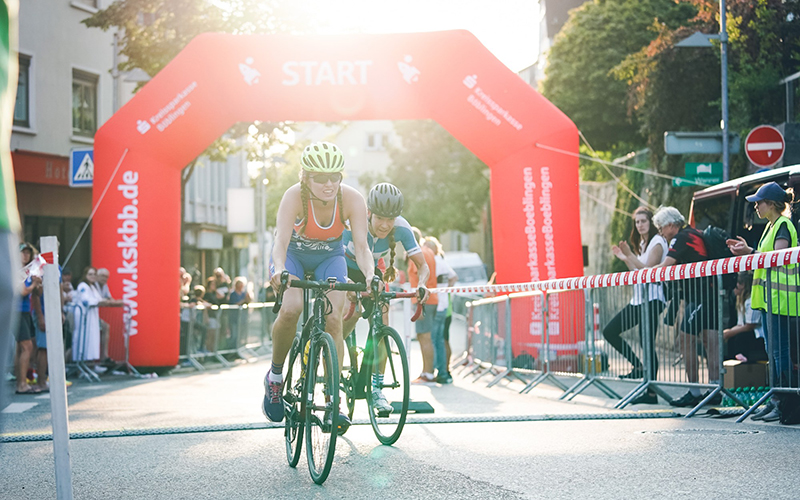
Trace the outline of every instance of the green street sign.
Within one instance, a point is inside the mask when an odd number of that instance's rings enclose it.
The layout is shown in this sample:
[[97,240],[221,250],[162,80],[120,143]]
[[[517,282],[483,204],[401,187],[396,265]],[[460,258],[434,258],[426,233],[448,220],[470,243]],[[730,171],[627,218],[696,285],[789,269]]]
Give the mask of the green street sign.
[[706,163],[685,163],[685,178],[706,177],[722,178],[723,166],[721,162],[710,162]]

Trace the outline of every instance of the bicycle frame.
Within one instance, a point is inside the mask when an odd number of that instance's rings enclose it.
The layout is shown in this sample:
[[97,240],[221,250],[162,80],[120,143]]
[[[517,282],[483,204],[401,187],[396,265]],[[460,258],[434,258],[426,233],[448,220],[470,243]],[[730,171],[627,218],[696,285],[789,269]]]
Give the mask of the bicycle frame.
[[[354,378],[353,390],[355,399],[367,399],[367,390],[371,385],[370,375],[371,371],[371,364],[374,359],[374,339],[385,325],[383,319],[384,307],[389,305],[390,300],[397,298],[413,298],[419,295],[414,292],[388,292],[375,290],[371,293],[364,292],[360,297],[373,297],[374,299],[372,311],[368,313],[369,319],[365,315],[361,316],[370,321],[370,327],[363,350],[363,355],[361,366],[351,366],[351,373]],[[357,344],[354,331],[345,341],[346,349],[357,348]],[[416,311],[411,321],[416,321],[422,312],[421,304],[418,303]],[[347,315],[346,319],[352,316],[357,304],[353,302]]]

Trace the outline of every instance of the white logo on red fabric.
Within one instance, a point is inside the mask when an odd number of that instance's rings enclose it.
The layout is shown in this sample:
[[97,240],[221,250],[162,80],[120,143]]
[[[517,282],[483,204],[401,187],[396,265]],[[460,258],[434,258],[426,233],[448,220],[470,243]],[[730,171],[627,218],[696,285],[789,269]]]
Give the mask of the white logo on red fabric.
[[462,81],[462,82],[467,88],[472,89],[474,88],[477,83],[477,76],[478,75],[474,74],[473,75],[469,75],[465,77]]
[[142,120],[138,120],[137,123],[137,130],[140,134],[144,134],[149,131],[151,127],[149,123],[146,121]]
[[245,59],[245,63],[241,63],[238,65],[245,82],[249,85],[257,84],[261,75],[259,71],[249,65],[253,64],[254,60],[251,56]]
[[409,63],[411,63],[413,59],[411,55],[406,55],[403,61],[397,63],[398,68],[403,77],[406,82],[410,84],[415,83],[419,80],[420,70]]

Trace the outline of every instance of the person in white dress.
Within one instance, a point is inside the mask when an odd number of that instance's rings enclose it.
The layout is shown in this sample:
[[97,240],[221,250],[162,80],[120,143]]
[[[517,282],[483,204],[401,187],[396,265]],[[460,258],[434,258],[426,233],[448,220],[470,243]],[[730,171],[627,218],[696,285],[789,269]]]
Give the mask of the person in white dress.
[[84,271],[81,281],[77,288],[76,298],[77,308],[75,312],[75,332],[73,336],[73,343],[72,352],[74,361],[91,361],[100,359],[100,322],[98,304],[102,301],[101,293],[96,281],[96,269],[88,266]]

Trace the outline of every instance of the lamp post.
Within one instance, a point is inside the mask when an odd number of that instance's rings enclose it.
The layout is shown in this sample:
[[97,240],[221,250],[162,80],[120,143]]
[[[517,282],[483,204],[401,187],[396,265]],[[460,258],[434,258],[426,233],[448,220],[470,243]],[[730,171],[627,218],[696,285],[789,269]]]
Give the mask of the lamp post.
[[722,148],[723,182],[729,181],[729,154],[728,103],[727,60],[728,39],[726,25],[726,0],[720,0],[720,33],[717,35],[710,35],[697,32],[683,40],[675,45],[677,47],[713,47],[709,40],[715,39],[720,41],[721,71],[721,118],[720,127],[722,131]]
[[728,92],[727,69],[727,47],[728,43],[726,27],[726,4],[725,0],[720,0],[720,35],[719,35],[721,55],[721,103],[722,121],[721,126],[723,135],[722,140],[723,149],[722,153],[723,167],[723,182],[729,181],[729,145],[728,122]]

